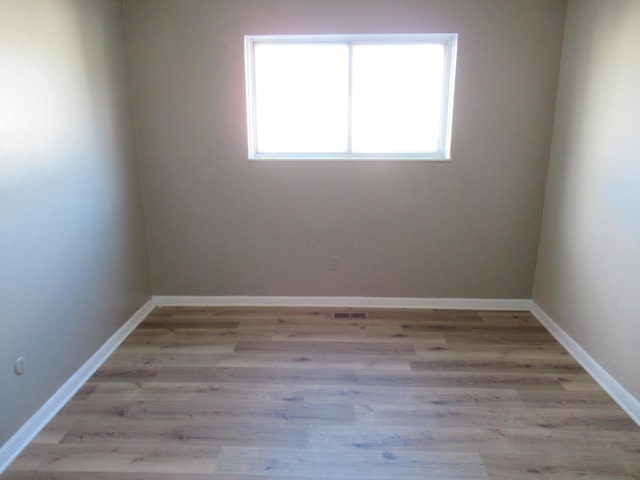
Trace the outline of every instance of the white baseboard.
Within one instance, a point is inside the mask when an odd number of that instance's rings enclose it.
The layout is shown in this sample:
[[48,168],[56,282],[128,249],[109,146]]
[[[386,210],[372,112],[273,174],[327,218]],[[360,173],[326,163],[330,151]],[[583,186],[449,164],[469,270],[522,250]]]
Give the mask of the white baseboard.
[[531,312],[547,329],[556,339],[588,373],[640,427],[640,402],[619,383],[568,334],[547,315],[542,308],[532,301],[531,304]]
[[113,352],[151,311],[155,305],[150,299],[90,357],[42,406],[6,443],[0,447],[0,475],[20,453],[36,436],[85,383]]
[[445,309],[502,310],[530,310],[532,300],[526,299],[470,299],[448,298],[409,298],[387,297],[296,297],[274,296],[153,296],[154,305],[161,307],[176,306],[214,306],[237,307],[245,306],[252,307],[277,306],[288,307],[311,307],[378,308]]

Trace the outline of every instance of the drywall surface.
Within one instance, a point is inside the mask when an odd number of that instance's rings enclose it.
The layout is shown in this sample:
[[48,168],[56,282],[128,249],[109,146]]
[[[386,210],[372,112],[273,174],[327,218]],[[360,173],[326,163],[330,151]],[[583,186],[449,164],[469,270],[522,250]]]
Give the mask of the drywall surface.
[[568,333],[636,398],[640,398],[640,351],[638,344],[640,332],[640,137],[638,129],[640,113],[640,3],[635,0],[607,2],[581,0],[569,3],[557,104],[543,225],[533,299]]
[[[420,0],[216,0],[125,0],[125,15],[144,188],[153,292],[162,295],[253,295],[530,298],[537,250],[566,3],[554,0]],[[418,33],[458,32],[459,40],[453,123],[452,158],[451,162],[260,162],[247,160],[243,36],[251,34]],[[339,271],[330,271],[330,257],[339,256]]]
[[[2,0],[0,8],[0,446],[150,297],[140,182],[136,156],[123,29],[122,8],[120,1],[88,0]],[[24,375],[16,376],[13,371],[14,360],[21,355],[26,359]]]

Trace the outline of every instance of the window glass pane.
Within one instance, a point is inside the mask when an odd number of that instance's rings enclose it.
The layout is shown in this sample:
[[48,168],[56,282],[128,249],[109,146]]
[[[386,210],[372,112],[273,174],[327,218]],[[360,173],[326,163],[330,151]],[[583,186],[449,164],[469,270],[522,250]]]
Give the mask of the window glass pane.
[[353,151],[358,153],[419,152],[433,152],[438,150],[443,104],[442,95],[443,89],[444,45],[395,44],[391,45],[354,45],[352,55],[353,81],[353,106],[352,143]]
[[319,152],[346,152],[348,142],[348,113],[349,55],[348,46],[344,44],[289,44],[257,43],[254,50],[256,119],[257,123],[257,151],[261,153],[282,152],[314,153]]

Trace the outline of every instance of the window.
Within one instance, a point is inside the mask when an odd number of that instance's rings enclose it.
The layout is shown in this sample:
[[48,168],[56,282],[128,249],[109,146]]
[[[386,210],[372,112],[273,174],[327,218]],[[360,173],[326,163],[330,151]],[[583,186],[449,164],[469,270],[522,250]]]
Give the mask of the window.
[[246,36],[245,45],[249,159],[317,159],[338,160],[379,159],[444,160],[449,158],[457,34],[402,35]]

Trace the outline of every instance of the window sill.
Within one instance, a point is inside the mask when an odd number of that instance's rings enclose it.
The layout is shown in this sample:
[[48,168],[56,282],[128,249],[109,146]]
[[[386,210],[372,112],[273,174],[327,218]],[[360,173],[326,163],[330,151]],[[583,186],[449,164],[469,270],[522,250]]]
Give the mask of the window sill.
[[254,161],[325,161],[348,162],[392,161],[395,162],[401,161],[416,162],[446,162],[451,160],[450,156],[445,156],[430,154],[380,154],[342,155],[320,154],[256,154],[249,156],[249,160]]

